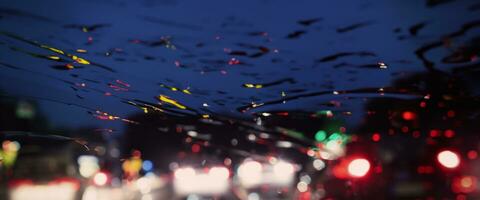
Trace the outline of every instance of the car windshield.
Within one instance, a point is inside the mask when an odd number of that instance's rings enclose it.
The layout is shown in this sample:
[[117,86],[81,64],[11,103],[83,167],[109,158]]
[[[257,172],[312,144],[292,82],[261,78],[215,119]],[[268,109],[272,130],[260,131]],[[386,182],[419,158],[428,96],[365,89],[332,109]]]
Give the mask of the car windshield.
[[406,1],[382,0],[295,1],[283,0],[222,0],[200,1],[165,0],[26,0],[22,1],[0,1],[0,193],[0,199],[33,199],[53,199],[55,191],[35,186],[35,192],[20,189],[26,182],[7,185],[14,179],[54,181],[58,177],[72,177],[81,180],[69,189],[69,197],[91,199],[338,199],[480,199],[480,159],[478,155],[480,148],[480,3],[472,0],[428,0]]

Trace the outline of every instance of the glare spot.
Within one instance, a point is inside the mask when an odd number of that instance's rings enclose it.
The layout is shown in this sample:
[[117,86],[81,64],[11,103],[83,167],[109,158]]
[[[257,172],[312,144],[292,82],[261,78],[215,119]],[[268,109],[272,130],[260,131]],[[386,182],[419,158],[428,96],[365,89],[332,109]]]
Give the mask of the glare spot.
[[313,167],[317,170],[319,171],[325,168],[325,162],[320,159],[315,159],[313,162]]
[[95,184],[101,186],[105,185],[107,182],[108,178],[106,174],[102,172],[98,172],[100,173],[95,174],[94,179],[93,179]]
[[449,150],[444,150],[437,155],[437,159],[440,164],[445,167],[448,168],[452,169],[458,167],[460,163],[460,159],[458,155],[455,153]]
[[230,173],[229,170],[224,167],[214,167],[209,170],[209,174],[210,176],[215,178],[215,180],[222,179],[228,179]]
[[248,140],[253,141],[257,140],[256,139],[256,136],[253,134],[249,134],[248,136]]
[[194,131],[188,131],[187,134],[192,137],[197,137],[198,136],[198,132]]
[[370,164],[368,160],[361,158],[351,161],[350,164],[348,166],[348,172],[351,176],[356,177],[362,177],[366,175],[370,168]]
[[311,177],[308,175],[304,175],[300,177],[300,181],[303,182],[307,183],[308,184],[312,183],[311,182]]
[[297,184],[297,188],[299,192],[306,192],[308,189],[308,184],[302,181]]

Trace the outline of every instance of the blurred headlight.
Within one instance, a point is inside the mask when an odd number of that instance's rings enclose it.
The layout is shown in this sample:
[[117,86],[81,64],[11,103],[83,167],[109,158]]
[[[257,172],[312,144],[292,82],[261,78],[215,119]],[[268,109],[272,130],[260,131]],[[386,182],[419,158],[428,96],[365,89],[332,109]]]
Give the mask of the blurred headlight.
[[229,175],[230,174],[228,169],[224,167],[212,167],[209,171],[209,176],[210,176],[214,179],[228,179]]
[[237,172],[238,172],[238,176],[240,180],[241,184],[247,187],[253,186],[261,183],[262,177],[262,166],[259,162],[253,161],[245,161],[244,163],[240,165]]
[[196,173],[194,169],[190,167],[185,167],[187,168],[180,168],[175,170],[174,175],[176,179],[186,179],[194,177]]
[[287,184],[291,182],[293,180],[294,176],[295,169],[293,165],[284,161],[280,161],[273,165],[273,171],[275,179],[275,183],[276,182],[280,184]]
[[178,195],[199,194],[220,194],[226,192],[229,186],[229,179],[230,173],[228,169],[224,167],[213,167],[208,170],[208,173],[202,173],[202,171],[197,171],[190,167],[175,169],[174,176],[174,181],[173,183],[175,191]]

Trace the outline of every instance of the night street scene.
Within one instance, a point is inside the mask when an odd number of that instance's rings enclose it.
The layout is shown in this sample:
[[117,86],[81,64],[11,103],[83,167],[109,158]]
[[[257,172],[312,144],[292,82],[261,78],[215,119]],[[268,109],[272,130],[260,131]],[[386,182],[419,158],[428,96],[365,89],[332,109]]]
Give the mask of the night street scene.
[[480,200],[480,0],[220,0],[196,1],[178,0],[0,0],[0,200],[336,200]]

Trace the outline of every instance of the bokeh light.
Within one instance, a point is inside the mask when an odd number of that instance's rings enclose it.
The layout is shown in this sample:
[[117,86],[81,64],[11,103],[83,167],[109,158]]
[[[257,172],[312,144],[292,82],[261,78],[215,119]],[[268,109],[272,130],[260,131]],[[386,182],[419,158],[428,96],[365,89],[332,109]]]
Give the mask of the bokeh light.
[[366,175],[370,169],[370,162],[367,160],[363,158],[359,158],[351,161],[348,166],[348,173],[353,177],[362,177]]
[[457,153],[454,152],[449,150],[445,150],[438,153],[437,158],[438,161],[443,167],[451,169],[457,168],[460,164],[460,159]]
[[410,111],[407,111],[403,112],[402,116],[404,120],[409,121],[414,120],[416,117],[415,113],[414,113]]
[[95,174],[93,180],[95,184],[99,186],[103,186],[107,183],[108,179],[107,173],[106,175],[104,172],[99,172]]
[[315,134],[315,140],[319,142],[324,141],[326,139],[327,135],[327,133],[325,131],[321,130],[320,130]]
[[196,173],[194,169],[190,167],[186,167],[184,168],[180,168],[176,170],[175,169],[174,175],[176,179],[188,179],[190,177],[195,176]]
[[228,179],[229,175],[230,174],[228,169],[224,167],[212,167],[209,171],[209,175],[215,178],[216,179]]

